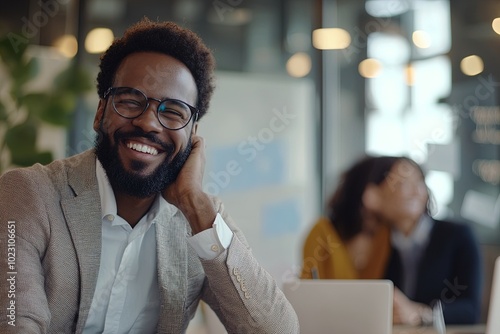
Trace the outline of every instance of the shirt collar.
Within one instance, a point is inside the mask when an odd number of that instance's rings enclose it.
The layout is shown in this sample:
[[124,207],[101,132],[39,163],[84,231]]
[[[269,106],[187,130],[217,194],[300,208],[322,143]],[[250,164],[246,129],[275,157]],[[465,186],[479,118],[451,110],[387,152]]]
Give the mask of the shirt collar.
[[[117,221],[113,218],[117,216],[116,199],[108,178],[102,165],[98,159],[96,159],[96,174],[101,204],[101,216],[103,221],[110,221],[114,223]],[[156,223],[155,219],[159,213],[166,209],[168,204],[164,198],[159,193],[145,217],[147,222]],[[110,220],[106,218],[110,216]]]
[[398,249],[405,249],[409,247],[416,246],[421,246],[425,244],[428,240],[434,223],[433,222],[428,215],[423,215],[419,220],[413,232],[408,236],[406,236],[401,232],[395,229],[392,229],[391,234],[391,239],[394,246]]

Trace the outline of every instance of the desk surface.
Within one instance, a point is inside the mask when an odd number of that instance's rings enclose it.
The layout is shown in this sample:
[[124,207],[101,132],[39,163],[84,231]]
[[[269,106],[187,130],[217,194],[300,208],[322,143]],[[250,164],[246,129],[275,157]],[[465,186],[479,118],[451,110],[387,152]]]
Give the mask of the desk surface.
[[[470,325],[468,326],[447,326],[446,334],[484,334],[486,330],[486,325]],[[398,326],[393,327],[393,334],[438,334],[432,327],[418,327]]]

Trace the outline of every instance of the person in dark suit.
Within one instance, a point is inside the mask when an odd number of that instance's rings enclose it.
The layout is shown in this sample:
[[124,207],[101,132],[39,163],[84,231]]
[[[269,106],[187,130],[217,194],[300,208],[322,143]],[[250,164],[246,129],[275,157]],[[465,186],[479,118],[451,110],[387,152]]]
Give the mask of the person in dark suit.
[[206,193],[202,187],[205,147],[203,139],[197,135],[198,123],[207,111],[214,87],[213,80],[214,62],[211,52],[194,33],[171,22],[154,22],[144,19],[128,29],[102,56],[97,81],[99,101],[94,123],[97,136],[95,148],[45,166],[39,164],[6,172],[0,179],[0,220],[5,228],[0,231],[0,327],[2,333],[36,334],[41,333],[184,333],[197,308],[199,301],[204,300],[216,313],[229,333],[299,333],[297,316],[272,277],[256,261],[243,235],[227,213],[219,200]]
[[439,299],[442,304],[444,317],[447,324],[470,324],[478,322],[480,315],[482,291],[482,261],[479,246],[470,227],[460,223],[433,219],[430,211],[431,202],[423,171],[417,163],[407,157],[365,156],[344,172],[337,188],[328,202],[325,215],[313,226],[304,243],[301,278],[340,279],[377,279],[386,278],[394,281],[394,323],[416,325],[432,321],[432,306]]
[[429,307],[437,300],[441,301],[446,324],[470,324],[479,322],[481,308],[482,286],[482,259],[478,243],[471,229],[468,225],[445,220],[435,220],[430,214],[430,195],[425,183],[425,176],[420,166],[410,159],[401,157],[379,157],[374,167],[385,176],[385,181],[377,185],[372,184],[367,187],[364,195],[366,208],[391,227],[391,239],[392,251],[386,268],[385,277],[392,280],[396,287],[394,302],[394,317],[396,322],[415,324],[432,321],[432,313]]

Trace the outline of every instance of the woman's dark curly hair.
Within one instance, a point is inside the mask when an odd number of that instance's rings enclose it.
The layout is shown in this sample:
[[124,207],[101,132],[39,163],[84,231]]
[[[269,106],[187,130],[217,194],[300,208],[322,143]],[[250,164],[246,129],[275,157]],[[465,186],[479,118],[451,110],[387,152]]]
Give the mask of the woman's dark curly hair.
[[[384,181],[395,164],[401,161],[405,161],[413,165],[424,178],[424,173],[421,167],[414,161],[406,157],[381,156],[377,157],[369,156],[365,156],[344,172],[338,185],[335,191],[328,201],[326,207],[326,214],[338,233],[341,239],[345,241],[349,240],[361,232],[363,228],[363,195],[367,186],[371,184],[379,185]],[[430,190],[427,189],[429,197],[427,204],[427,214],[430,214],[432,202]]]
[[112,87],[116,72],[124,58],[133,53],[140,52],[157,52],[172,56],[185,64],[190,71],[195,81],[198,93],[196,106],[199,111],[199,119],[208,111],[210,99],[215,88],[214,79],[215,60],[210,50],[195,33],[172,22],[154,22],[148,19],[144,18],[126,30],[123,37],[115,40],[106,52],[101,56],[100,71],[97,77],[97,88],[99,97],[103,98],[107,89]]

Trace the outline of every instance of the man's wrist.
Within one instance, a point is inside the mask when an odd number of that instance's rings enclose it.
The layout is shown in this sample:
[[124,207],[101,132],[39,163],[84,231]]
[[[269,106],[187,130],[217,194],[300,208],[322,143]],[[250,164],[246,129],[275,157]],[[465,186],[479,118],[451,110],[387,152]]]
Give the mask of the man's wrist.
[[191,227],[193,235],[209,228],[211,228],[217,214],[217,212],[211,199],[206,193],[200,192],[198,193],[193,193],[183,198],[178,207],[179,209],[184,215],[188,221]]

